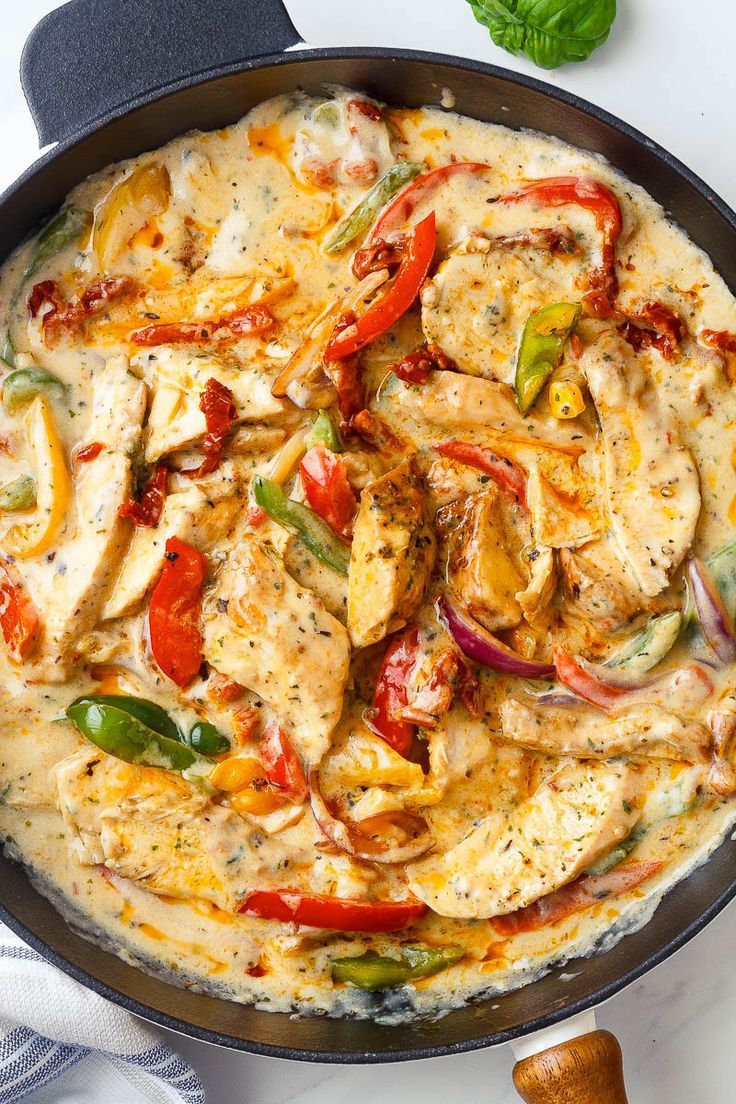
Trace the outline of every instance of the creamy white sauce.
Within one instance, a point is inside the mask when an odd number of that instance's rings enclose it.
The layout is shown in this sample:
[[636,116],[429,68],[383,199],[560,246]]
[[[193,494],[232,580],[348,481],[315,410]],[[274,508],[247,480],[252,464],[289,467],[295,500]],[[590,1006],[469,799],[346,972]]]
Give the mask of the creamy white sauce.
[[[152,160],[167,167],[172,191],[166,207],[148,216],[103,272],[132,276],[145,288],[137,300],[115,304],[69,340],[47,343],[38,321],[29,325],[23,303],[33,282],[54,278],[65,297],[99,274],[99,260],[84,236],[44,262],[18,295],[32,243],[5,264],[0,280],[1,304],[17,348],[70,386],[50,403],[67,459],[96,432],[92,409],[114,355],[135,356],[127,333],[155,321],[216,319],[249,302],[268,302],[278,325],[264,338],[246,337],[202,369],[202,347],[183,346],[195,358],[169,405],[151,406],[160,380],[158,360],[136,360],[132,370],[148,385],[148,417],[163,409],[155,440],[177,468],[201,459],[201,419],[191,397],[201,371],[217,371],[233,390],[244,430],[255,432],[220,472],[197,482],[202,498],[187,519],[186,538],[209,555],[213,569],[245,541],[242,516],[253,471],[265,472],[286,438],[306,420],[303,411],[271,400],[270,385],[317,315],[353,286],[352,249],[332,257],[321,250],[326,234],[397,156],[433,167],[456,159],[488,162],[488,172],[453,176],[415,214],[437,210],[439,256],[473,234],[508,235],[534,227],[570,226],[581,249],[561,275],[551,270],[545,301],[555,300],[555,281],[581,286],[598,255],[599,236],[590,214],[570,207],[532,210],[526,204],[504,207],[487,201],[536,176],[591,175],[612,187],[621,202],[624,224],[618,245],[619,306],[632,312],[652,298],[679,312],[690,333],[683,355],[667,361],[652,350],[641,361],[697,463],[701,500],[694,548],[704,558],[733,538],[736,485],[731,438],[736,406],[718,356],[696,341],[703,328],[736,331],[736,304],[708,259],[645,193],[601,159],[544,136],[486,125],[434,108],[391,112],[389,128],[347,106],[358,95],[337,93],[335,131],[314,127],[315,102],[297,95],[262,104],[236,125],[213,134],[191,134],[82,183],[69,197],[73,206],[92,212],[123,176]],[[365,1016],[387,1023],[448,1010],[477,995],[507,992],[576,956],[603,951],[647,922],[664,892],[706,858],[735,821],[733,803],[707,792],[707,769],[652,759],[642,766],[641,819],[649,828],[633,857],[663,860],[663,868],[632,891],[543,928],[504,939],[487,922],[428,915],[401,937],[340,935],[236,915],[237,894],[270,884],[315,894],[398,899],[408,895],[405,870],[366,864],[315,847],[321,838],[309,810],[238,817],[224,800],[223,835],[186,853],[212,856],[221,880],[187,894],[186,862],[173,880],[152,861],[145,880],[103,876],[99,858],[79,861],[81,808],[58,808],[55,767],[86,745],[62,713],[77,694],[112,688],[154,699],[187,725],[202,714],[231,734],[238,728],[233,710],[255,700],[250,692],[233,706],[215,702],[200,679],[180,695],[149,659],[143,593],[122,618],[101,620],[130,537],[106,545],[110,576],[83,561],[91,619],[62,655],[42,639],[40,655],[19,666],[4,659],[0,726],[0,829],[9,849],[72,924],[137,965],[180,984],[267,1009]],[[438,802],[421,807],[443,855],[491,813],[512,817],[516,808],[557,765],[502,741],[497,706],[519,686],[491,675],[484,678],[485,714],[475,722],[457,705],[430,739],[430,782],[448,747],[448,765]],[[331,962],[369,947],[388,953],[409,939],[465,946],[468,955],[449,971],[377,996],[332,983]],[[371,404],[389,425],[418,448],[457,436],[491,448],[496,440],[479,417],[441,403],[427,416],[427,393],[400,392],[389,384]],[[64,615],[62,563],[77,567],[95,548],[75,545],[83,518],[81,497],[74,493],[51,549],[16,565],[45,622]],[[300,586],[315,591],[314,625],[346,620],[347,596],[343,582],[270,522],[260,533]],[[354,658],[342,721],[300,745],[310,762],[330,739],[339,753],[369,703],[382,647],[376,654]],[[372,396],[393,364],[422,340],[417,309],[364,354],[365,378]],[[521,318],[539,307],[539,273],[530,259],[526,284],[503,265],[488,302]],[[1,414],[0,485],[33,468],[20,414]],[[594,458],[595,425],[590,399],[580,423],[553,422],[542,398],[537,409],[539,434],[584,438]],[[509,379],[519,331],[493,328],[497,378]],[[319,639],[299,643],[294,669],[307,681],[324,676]],[[129,482],[131,465],[154,436],[151,422],[116,451]],[[356,490],[381,473],[359,441],[353,443]],[[709,708],[734,684],[731,668],[714,672]],[[0,516],[0,548],[25,515]],[[257,706],[263,719],[279,714],[259,682]],[[465,469],[463,495],[485,490],[477,472]],[[436,478],[430,493],[434,509],[453,496]],[[667,668],[686,662],[686,642],[666,659]],[[462,337],[469,319],[460,313],[446,322]],[[195,424],[192,433],[178,420],[188,401]],[[354,786],[335,785],[334,797],[357,799]],[[606,655],[612,637],[599,633],[591,643]],[[183,819],[208,840],[195,809]],[[392,797],[411,788],[406,781],[384,790]],[[166,820],[154,798],[151,826]],[[567,626],[572,650],[587,642]],[[184,476],[173,475],[177,492],[193,486]],[[111,843],[108,866],[123,861]],[[107,811],[114,824],[119,792]],[[261,630],[268,658],[268,625]],[[688,797],[678,789],[687,775]]]

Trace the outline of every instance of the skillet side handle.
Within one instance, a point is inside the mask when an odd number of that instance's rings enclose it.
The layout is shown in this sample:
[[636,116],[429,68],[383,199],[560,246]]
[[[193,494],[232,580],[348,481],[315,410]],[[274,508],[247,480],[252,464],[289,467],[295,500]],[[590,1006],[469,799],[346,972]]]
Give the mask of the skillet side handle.
[[140,99],[202,73],[287,49],[302,41],[281,0],[72,0],[46,15],[31,32],[21,58],[21,82],[42,146],[69,138],[101,120],[121,115]]
[[521,1097],[529,1104],[628,1104],[624,1082],[622,1052],[617,1040],[609,1031],[597,1030],[579,1036],[516,1062],[513,1073],[514,1084]]

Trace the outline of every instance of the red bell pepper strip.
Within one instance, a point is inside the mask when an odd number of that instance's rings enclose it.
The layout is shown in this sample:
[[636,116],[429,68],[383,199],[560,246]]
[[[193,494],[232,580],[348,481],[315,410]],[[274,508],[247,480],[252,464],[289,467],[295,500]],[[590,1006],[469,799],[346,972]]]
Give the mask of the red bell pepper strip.
[[302,805],[308,795],[308,786],[301,761],[283,725],[278,721],[271,721],[264,729],[260,743],[260,757],[264,767],[267,780],[273,785],[285,793],[294,804]]
[[24,586],[7,562],[0,560],[0,624],[10,659],[19,664],[30,653],[37,638],[40,622],[34,606]]
[[199,672],[202,660],[202,639],[200,630],[201,596],[207,565],[206,556],[175,537],[170,537],[166,541],[165,561],[161,576],[152,594],[148,617],[151,650],[158,665],[166,676],[180,687],[186,686]]
[[605,684],[587,670],[561,646],[557,645],[553,650],[554,663],[559,681],[565,685],[580,697],[606,711],[610,711],[623,698],[630,694],[630,690]]
[[658,872],[664,864],[660,861],[631,861],[606,873],[599,875],[584,875],[575,881],[515,912],[493,918],[492,923],[495,930],[501,935],[510,937],[519,933],[534,931],[592,907],[607,899],[630,891]]
[[408,756],[415,731],[415,725],[398,719],[399,712],[407,706],[408,697],[407,684],[409,676],[416,662],[419,637],[418,630],[411,626],[395,634],[391,639],[386,650],[375,688],[373,706],[366,718],[373,731],[382,738],[395,750],[404,757]]
[[239,309],[223,316],[219,319],[196,322],[162,323],[151,325],[132,332],[129,339],[133,344],[141,346],[154,346],[165,344],[234,341],[244,336],[258,335],[267,331],[274,326],[275,320],[269,309],[260,303],[248,307]]
[[345,463],[340,457],[323,445],[317,444],[307,452],[300,465],[300,475],[307,500],[312,509],[323,518],[338,535],[349,539],[352,533],[352,524],[357,508],[357,500],[348,480]]
[[434,254],[436,239],[435,215],[433,211],[407,234],[406,243],[400,266],[387,291],[353,324],[333,335],[327,346],[325,356],[327,360],[338,360],[348,357],[367,345],[391,327],[413,304],[429,271]]
[[435,451],[448,458],[478,469],[489,475],[499,487],[522,505],[526,505],[526,477],[523,470],[508,460],[497,458],[490,450],[459,440],[452,440],[434,445]]
[[291,889],[267,889],[253,891],[247,895],[237,910],[247,915],[338,931],[375,932],[389,932],[402,930],[410,926],[423,916],[427,908],[424,903],[414,899],[395,901],[374,901],[316,895],[310,896]]
[[155,467],[154,474],[144,487],[138,500],[131,498],[121,505],[118,511],[118,516],[127,519],[137,526],[146,527],[156,527],[160,520],[167,491],[168,471],[166,465],[160,464]]
[[617,240],[622,228],[622,218],[619,202],[612,190],[601,182],[590,178],[570,176],[534,180],[514,191],[498,198],[496,202],[506,205],[522,202],[532,202],[542,206],[556,206],[574,204],[591,212],[602,235],[601,266],[591,274],[592,292],[585,296],[584,300],[594,307],[598,313],[605,317],[614,311],[614,302],[618,292],[618,283],[615,267],[615,252]]
[[99,442],[93,442],[89,444],[78,448],[74,450],[73,457],[74,461],[80,463],[85,463],[90,462],[97,458],[104,449],[104,445]]
[[409,182],[384,209],[376,221],[369,235],[369,243],[384,238],[394,230],[405,225],[420,201],[433,193],[449,178],[459,173],[480,173],[488,170],[492,167],[485,163],[467,162],[456,162],[433,169]]
[[218,467],[226,438],[231,429],[237,414],[233,399],[232,391],[215,378],[209,378],[201,395],[199,405],[205,416],[206,432],[203,442],[204,459],[198,468],[185,472],[191,478],[197,478],[213,472]]

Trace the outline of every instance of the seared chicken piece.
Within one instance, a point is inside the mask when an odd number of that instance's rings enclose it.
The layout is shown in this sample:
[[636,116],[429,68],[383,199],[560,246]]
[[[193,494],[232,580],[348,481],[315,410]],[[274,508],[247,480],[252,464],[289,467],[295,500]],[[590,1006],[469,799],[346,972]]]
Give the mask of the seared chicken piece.
[[348,629],[353,646],[361,647],[376,643],[390,633],[404,626],[419,606],[426,592],[436,555],[436,544],[433,531],[429,523],[417,458],[413,455],[387,474],[369,485],[362,493],[355,523],[350,565],[348,596]]
[[102,621],[125,616],[135,610],[156,582],[163,566],[166,541],[173,536],[185,542],[189,541],[195,529],[198,516],[206,502],[205,495],[194,485],[187,489],[168,495],[165,500],[159,523],[156,527],[139,526],[135,528],[117,579],[101,614]]
[[429,772],[424,776],[423,785],[417,790],[407,795],[406,804],[413,808],[422,808],[437,805],[452,784],[467,777],[472,770],[491,756],[494,750],[485,719],[472,717],[465,711],[453,709],[440,717],[435,725],[425,731],[429,755]]
[[514,627],[522,619],[522,609],[515,595],[525,589],[526,581],[520,570],[518,558],[512,554],[500,502],[501,492],[490,482],[483,493],[468,497],[464,503],[456,503],[442,511],[443,525],[448,531],[448,553],[447,570],[448,580],[454,592],[473,617],[491,631]]
[[[519,411],[512,389],[503,383],[448,371],[433,371],[422,386],[392,380],[385,388],[376,411],[390,421],[394,415],[400,435],[406,436],[405,418],[424,428],[428,426],[458,434],[467,439],[467,433],[487,432],[491,449],[493,435],[498,434],[501,440],[508,435],[518,447],[541,441],[551,445],[581,451],[586,443],[584,431],[576,420],[566,422],[531,411],[524,415]],[[442,440],[445,435],[438,431],[435,440]]]
[[428,342],[436,343],[467,374],[513,383],[518,340],[528,316],[548,303],[576,301],[580,296],[575,286],[576,266],[566,262],[566,258],[545,249],[521,247],[510,249],[488,237],[476,235],[461,243],[451,251],[422,290],[422,327]]
[[238,421],[260,421],[283,413],[286,405],[271,394],[271,380],[261,367],[254,365],[244,368],[234,361],[230,363],[214,356],[198,356],[184,348],[161,346],[152,351],[139,354],[134,363],[148,381],[153,391],[146,446],[146,461],[154,462],[164,455],[185,448],[203,437],[206,430],[205,416],[198,405],[208,379],[214,378],[232,391]]
[[216,472],[192,482],[179,477],[185,484],[181,490],[171,490],[165,499],[159,523],[154,527],[135,527],[118,575],[101,615],[103,621],[125,616],[137,608],[157,581],[163,566],[166,541],[173,536],[190,543],[196,533],[196,544],[200,550],[207,551],[226,539],[242,506],[240,475],[229,461],[223,461]]
[[409,886],[412,892],[442,916],[478,919],[514,912],[571,881],[630,832],[638,818],[643,792],[643,775],[622,764],[604,764],[591,761],[564,766],[525,801],[508,813],[491,812],[459,843],[443,855],[429,857],[408,866]]
[[253,539],[243,538],[220,570],[215,586],[206,594],[203,609],[203,656],[216,670],[255,692],[275,708],[280,718],[292,728],[294,742],[305,762],[317,765],[330,744],[330,738],[342,712],[343,695],[348,675],[350,647],[346,630],[325,608],[318,596],[296,583],[275,558]]
[[[234,911],[246,890],[275,880],[268,847],[261,847],[262,839],[235,811],[212,803],[206,791],[173,773],[155,768],[136,767],[109,756],[87,744],[76,753],[60,762],[55,772],[60,812],[74,840],[76,855],[84,866],[102,864],[115,873],[140,883],[146,890],[172,897],[207,900],[228,911]],[[304,861],[308,857],[291,841],[293,861]]]
[[607,502],[612,532],[640,588],[648,596],[658,595],[667,585],[674,569],[679,565],[692,543],[700,509],[699,479],[694,459],[682,442],[679,424],[670,406],[661,400],[641,361],[615,330],[605,330],[585,351],[580,361],[601,423]]
[[[538,464],[529,469],[526,492],[528,508],[531,516],[534,538],[538,544],[554,548],[572,548],[590,541],[603,532],[603,521],[594,503],[586,496],[582,480],[571,495],[553,482]],[[558,468],[564,466],[573,467],[565,456],[561,456],[558,461]]]
[[609,631],[616,629],[625,624],[640,611],[649,607],[650,603],[633,578],[627,566],[620,558],[611,537],[607,536],[575,550],[560,549],[559,560],[563,582],[572,609],[582,617]]
[[592,758],[609,759],[625,755],[646,758],[661,758],[702,763],[707,757],[711,741],[710,733],[702,723],[684,718],[659,705],[647,702],[634,703],[614,717],[586,705],[557,707],[532,705],[508,698],[500,707],[503,739],[530,749],[557,757],[572,756],[585,759]]
[[557,583],[557,575],[553,551],[549,548],[534,548],[529,555],[530,579],[524,590],[516,594],[516,600],[521,608],[525,618],[530,624],[534,623],[546,609],[554,596]]
[[93,461],[79,465],[75,480],[75,528],[73,537],[58,548],[54,561],[54,574],[50,577],[43,610],[44,634],[38,660],[51,682],[66,678],[66,663],[73,643],[96,624],[129,535],[129,525],[118,517],[118,510],[131,493],[131,455],[138,445],[146,402],[147,387],[129,373],[126,357],[117,357],[108,361],[105,370],[95,377],[92,420],[89,429],[89,440],[102,444],[105,448]]

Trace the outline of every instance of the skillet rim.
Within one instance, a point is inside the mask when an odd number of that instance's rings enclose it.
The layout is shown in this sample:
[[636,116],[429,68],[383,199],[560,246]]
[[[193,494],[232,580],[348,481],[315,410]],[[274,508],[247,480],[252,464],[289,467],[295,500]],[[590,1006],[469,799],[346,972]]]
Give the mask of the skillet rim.
[[[145,1020],[185,1036],[233,1050],[286,1060],[345,1065],[378,1064],[408,1061],[458,1054],[496,1046],[544,1029],[604,1003],[685,946],[736,897],[736,874],[728,887],[679,934],[662,943],[657,950],[630,969],[588,995],[511,1028],[489,1032],[456,1042],[386,1051],[342,1051],[289,1047],[249,1040],[188,1022],[135,1000],[75,964],[25,926],[0,899],[0,919],[51,964],[98,995]],[[696,173],[653,139],[608,111],[573,93],[529,75],[518,73],[493,64],[438,52],[378,47],[362,47],[311,49],[307,47],[211,67],[154,88],[103,114],[43,154],[0,195],[0,219],[6,205],[37,175],[52,167],[55,161],[108,125],[134,114],[137,110],[182,91],[239,73],[312,61],[365,59],[386,63],[414,62],[441,66],[488,77],[528,89],[567,106],[608,127],[664,163],[701,196],[736,235],[736,212]],[[672,887],[673,892],[710,861],[730,841],[727,834],[705,861]],[[22,873],[32,892],[41,896],[23,868]],[[471,1003],[479,1006],[493,999],[492,995]],[[14,862],[9,857],[0,855],[0,862]]]

